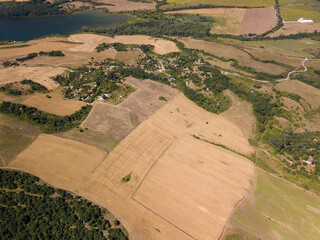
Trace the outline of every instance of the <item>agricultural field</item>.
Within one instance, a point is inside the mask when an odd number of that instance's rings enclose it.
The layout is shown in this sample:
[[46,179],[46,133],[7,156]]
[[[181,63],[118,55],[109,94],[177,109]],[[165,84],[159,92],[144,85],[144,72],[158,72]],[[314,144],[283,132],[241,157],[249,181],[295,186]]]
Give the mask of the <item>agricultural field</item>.
[[103,36],[91,34],[76,34],[68,38],[69,41],[83,43],[85,43],[78,46],[72,48],[70,51],[81,52],[90,52],[94,51],[97,46],[103,42],[108,43],[113,43],[118,42],[124,44],[147,44],[154,45],[154,52],[161,54],[166,54],[171,52],[175,52],[180,51],[173,42],[166,40],[154,38],[147,36],[133,35],[135,36],[115,36],[114,38]]
[[167,7],[174,7],[179,6],[179,7],[188,5],[192,5],[205,4],[219,6],[225,6],[242,7],[246,7],[244,6],[251,7],[261,7],[270,6],[274,5],[274,1],[270,0],[262,1],[264,0],[256,0],[258,1],[252,0],[219,0],[215,1],[209,0],[168,0],[169,6]]
[[289,81],[284,81],[276,85],[276,89],[281,91],[285,91],[297,94],[304,98],[311,106],[314,109],[319,107],[320,105],[320,94],[319,89],[315,88],[300,81],[296,80],[287,80]]
[[89,173],[93,171],[100,162],[106,157],[107,153],[94,147],[90,146],[71,140],[58,137],[52,135],[40,134],[31,145],[8,164],[8,167],[25,170],[26,171],[32,173],[49,182],[62,188],[72,190],[83,181],[85,180]]
[[315,240],[320,238],[320,230],[316,226],[320,223],[319,213],[320,215],[320,199],[294,186],[289,183],[274,177],[260,170],[257,175],[256,186],[253,193],[235,212],[227,228],[227,232],[242,235],[242,233],[252,235],[260,239],[310,239]]
[[[4,68],[0,69],[0,85],[4,85],[8,83],[19,82],[25,79],[32,79],[32,81],[36,82],[44,86],[48,89],[50,90],[55,88],[59,86],[50,78],[57,75],[66,72],[66,69],[61,68],[43,67],[30,67],[18,66],[20,67],[16,67]],[[10,75],[10,78],[7,77]]]
[[29,146],[32,142],[39,134],[39,129],[37,128],[21,122],[17,120],[1,114],[0,117],[0,166],[3,167],[7,166],[10,161],[17,155]]
[[272,29],[276,25],[277,21],[276,13],[274,9],[271,7],[267,7],[269,8],[265,8],[247,9],[246,11],[242,22],[237,33],[241,35],[246,34],[261,34]]
[[238,60],[240,65],[251,67],[256,70],[274,74],[279,74],[287,71],[287,68],[277,65],[268,63],[264,63],[254,60],[245,52],[232,46],[216,42],[209,42],[202,40],[198,40],[190,38],[179,39],[187,46],[185,47],[196,49],[203,50],[213,54],[219,57],[222,57],[228,59],[234,58],[234,59]]
[[147,118],[154,112],[166,103],[158,98],[161,96],[165,97],[168,101],[178,93],[175,89],[168,86],[163,85],[159,83],[148,80],[140,80],[132,78],[127,78],[126,83],[135,88],[135,92],[131,93],[128,98],[118,105],[114,105],[106,103],[96,103],[92,111],[86,120],[82,123],[81,127],[86,128],[95,132],[109,136],[117,141],[121,141],[125,137],[138,125]]
[[51,113],[57,115],[63,116],[66,115],[70,115],[75,112],[81,109],[81,107],[86,105],[85,103],[77,101],[67,100],[63,98],[62,88],[57,88],[51,92],[42,94],[43,93],[37,93],[32,95],[28,97],[20,103],[29,106],[34,107],[45,112]]
[[320,23],[320,6],[316,5],[285,5],[287,6],[282,6],[280,7],[282,18],[286,21],[298,21],[299,18],[311,19],[316,23]]
[[303,23],[289,22],[285,22],[283,27],[278,30],[270,34],[267,36],[274,37],[281,35],[287,35],[301,33],[299,32],[304,33],[302,32],[310,33],[314,32],[316,30],[318,31],[320,28],[320,23]]
[[215,18],[215,21],[211,30],[210,33],[215,34],[237,34],[241,23],[242,23],[243,19],[244,16],[247,10],[246,9],[236,8],[211,8],[207,9],[188,9],[176,11],[170,11],[165,13],[172,14],[176,14],[174,13],[183,14],[198,14],[204,16],[211,17]]

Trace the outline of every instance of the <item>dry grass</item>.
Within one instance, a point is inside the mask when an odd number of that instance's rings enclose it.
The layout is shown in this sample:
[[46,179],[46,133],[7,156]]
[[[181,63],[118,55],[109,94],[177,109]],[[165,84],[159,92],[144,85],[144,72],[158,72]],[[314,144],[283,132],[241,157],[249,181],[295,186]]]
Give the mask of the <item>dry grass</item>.
[[98,3],[103,3],[107,5],[97,6],[97,8],[107,8],[111,11],[113,12],[124,11],[143,10],[151,10],[155,9],[156,4],[153,2],[142,2],[136,1],[138,2],[133,1],[123,0],[97,0]]
[[238,60],[240,65],[244,65],[256,69],[256,70],[273,74],[279,74],[286,71],[287,69],[283,67],[274,64],[264,63],[259,62],[252,59],[250,57],[248,54],[232,46],[226,45],[221,43],[204,41],[205,40],[198,40],[190,38],[182,38],[181,41],[189,48],[197,49],[206,51],[220,57],[223,57],[228,59],[231,58]]
[[292,66],[297,67],[301,66],[302,60],[303,59],[292,58],[276,54],[277,53],[272,54],[264,51],[262,50],[257,50],[247,49],[247,51],[257,58],[261,60],[267,60],[271,61],[272,60],[282,63],[287,64]]
[[118,105],[113,105],[105,103],[96,103],[93,109],[86,120],[80,125],[84,128],[87,128],[95,132],[106,135],[120,141],[130,133],[136,126],[166,103],[163,101],[159,100],[159,96],[163,96],[168,100],[178,93],[178,91],[168,86],[149,80],[140,80],[132,78],[127,78],[125,83],[134,87],[136,91],[130,94],[128,98]]
[[314,32],[315,30],[319,31],[320,27],[320,23],[300,23],[286,22],[282,28],[277,31],[270,34],[268,36],[272,37],[282,35],[280,34],[285,35],[296,34],[302,32]]
[[58,75],[63,73],[66,71],[65,69],[48,67],[24,67],[21,66],[17,67],[13,67],[0,69],[0,85],[5,85],[5,84],[17,81],[21,81],[25,79],[30,79],[35,82],[39,83],[45,86],[46,88],[51,89],[55,88],[58,86],[50,77]]
[[287,80],[289,81],[284,81],[278,84],[277,83],[276,89],[283,91],[291,92],[297,94],[301,96],[310,104],[311,104],[312,108],[318,108],[320,105],[320,93],[319,89],[313,87],[297,80]]
[[69,189],[73,189],[83,181],[96,167],[107,154],[105,152],[90,146],[74,141],[50,135],[41,134],[31,145],[31,146],[17,156],[14,160],[9,163],[8,167],[19,168],[25,170],[34,174],[47,181],[58,185],[63,188]]
[[165,13],[175,14],[173,13],[190,14],[197,14],[210,17],[217,18],[213,28],[209,31],[213,34],[237,34],[241,23],[245,14],[246,10],[245,9],[237,8],[211,8],[209,9],[189,9],[177,11],[173,11],[167,12]]
[[252,105],[249,103],[245,101],[241,100],[232,92],[228,90],[224,93],[231,99],[232,103],[231,107],[226,111],[221,114],[224,117],[239,127],[247,138],[254,138],[254,132],[255,128],[256,120],[253,114]]
[[320,70],[320,59],[317,61],[309,61],[305,63],[307,64],[304,64],[308,67],[311,67],[317,70]]
[[238,34],[248,34],[250,33],[261,34],[271,29],[276,25],[277,21],[277,19],[275,11],[272,7],[267,7],[269,8],[259,8],[247,9],[242,22],[239,28]]
[[155,46],[154,50],[156,53],[163,54],[180,51],[175,44],[176,43],[166,40],[154,38],[147,36],[138,35],[128,36],[116,36],[113,38],[99,35],[89,34],[77,34],[72,36],[67,40],[74,42],[83,42],[84,44],[75,47],[69,50],[77,52],[92,52],[100,44],[104,42],[109,43],[119,42],[125,44],[150,44]]
[[[81,109],[81,107],[87,105],[83,102],[75,101],[71,100],[67,100],[63,99],[63,95],[61,91],[61,89],[56,89],[55,91],[48,93],[42,94],[38,93],[34,94],[22,101],[22,104],[29,106],[35,107],[42,111],[58,115],[70,115],[75,112]],[[48,95],[52,98],[48,98],[47,96]]]

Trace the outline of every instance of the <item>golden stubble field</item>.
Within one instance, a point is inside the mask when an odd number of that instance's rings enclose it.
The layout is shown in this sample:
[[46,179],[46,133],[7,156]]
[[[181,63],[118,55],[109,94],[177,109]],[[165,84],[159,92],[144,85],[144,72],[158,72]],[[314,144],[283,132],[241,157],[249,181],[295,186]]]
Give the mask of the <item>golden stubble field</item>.
[[[254,150],[249,144],[243,132],[235,125],[221,116],[206,112],[190,101],[182,94],[178,94],[171,100],[142,123],[125,138],[105,157],[106,153],[95,148],[76,142],[49,135],[40,135],[31,146],[10,163],[9,167],[21,168],[34,174],[53,184],[76,192],[113,212],[125,225],[128,229],[131,239],[217,239],[220,235],[226,222],[234,207],[252,188],[255,174],[254,165],[251,161],[232,152],[192,137],[195,135],[213,142],[222,144],[244,154],[251,154]],[[130,176],[130,181],[126,182],[122,181],[125,176]]]
[[[75,112],[81,109],[81,107],[87,105],[83,102],[63,99],[62,89],[57,88],[59,89],[56,89],[52,92],[43,94],[39,93],[36,93],[28,97],[20,103],[29,106],[35,107],[40,110],[50,113],[62,116],[66,115],[70,115]],[[47,96],[48,94],[50,97],[49,99]]]

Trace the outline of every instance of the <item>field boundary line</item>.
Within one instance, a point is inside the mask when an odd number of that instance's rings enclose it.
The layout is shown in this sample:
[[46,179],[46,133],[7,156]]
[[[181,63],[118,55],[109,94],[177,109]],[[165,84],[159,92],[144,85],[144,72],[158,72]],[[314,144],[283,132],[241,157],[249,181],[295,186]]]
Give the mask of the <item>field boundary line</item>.
[[233,208],[227,220],[226,224],[225,224],[223,229],[218,240],[222,240],[225,235],[228,225],[232,218],[235,212],[240,206],[242,204],[248,199],[252,196],[256,187],[257,173],[257,168],[255,164],[254,166],[254,170],[252,186],[251,187],[247,194],[240,199]]

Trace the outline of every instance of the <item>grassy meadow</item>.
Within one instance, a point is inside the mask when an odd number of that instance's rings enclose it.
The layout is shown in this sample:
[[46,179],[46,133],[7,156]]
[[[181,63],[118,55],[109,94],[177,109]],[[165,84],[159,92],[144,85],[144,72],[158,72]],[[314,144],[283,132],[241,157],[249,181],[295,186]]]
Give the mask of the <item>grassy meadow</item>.
[[300,18],[312,19],[315,23],[319,23],[320,21],[320,6],[304,5],[287,5],[285,6],[281,6],[280,11],[281,9],[282,18],[283,16],[284,21],[296,21]]
[[240,229],[259,238],[266,239],[288,239],[292,240],[305,239],[313,240],[320,239],[320,228],[318,227],[320,223],[320,199],[301,190],[283,181],[258,170],[256,186],[253,194],[235,213],[231,222],[233,229]]

